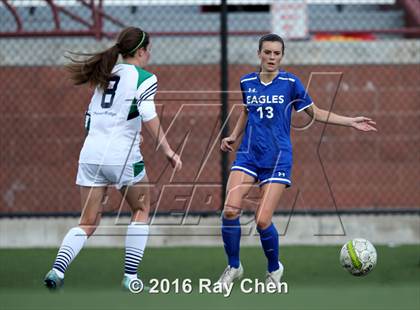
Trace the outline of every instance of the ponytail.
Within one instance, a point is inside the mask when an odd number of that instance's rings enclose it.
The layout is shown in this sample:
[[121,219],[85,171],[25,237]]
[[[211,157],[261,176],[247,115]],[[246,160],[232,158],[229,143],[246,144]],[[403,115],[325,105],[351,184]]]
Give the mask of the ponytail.
[[71,57],[67,57],[71,62],[65,67],[70,74],[70,77],[73,81],[75,85],[81,85],[87,83],[93,86],[98,87],[104,90],[108,87],[108,82],[112,75],[112,71],[116,63],[117,63],[119,54],[121,54],[123,58],[133,57],[138,49],[147,47],[149,43],[149,34],[139,28],[133,27],[127,27],[120,32],[117,39],[117,43],[107,50],[97,53],[70,53],[74,55],[88,57],[82,60],[78,60]]
[[70,77],[73,81],[75,85],[81,85],[87,83],[93,86],[98,87],[104,90],[108,87],[108,82],[112,75],[112,70],[117,62],[120,51],[117,44],[106,50],[98,53],[89,54],[81,53],[70,53],[79,56],[88,56],[88,58],[83,60],[77,60],[71,57],[66,57],[72,60],[70,64],[66,65],[66,70],[70,73]]

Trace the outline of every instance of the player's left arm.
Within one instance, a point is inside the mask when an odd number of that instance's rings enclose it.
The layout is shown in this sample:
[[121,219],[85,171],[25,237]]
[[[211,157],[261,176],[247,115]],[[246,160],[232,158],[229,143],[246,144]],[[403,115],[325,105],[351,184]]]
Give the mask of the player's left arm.
[[363,116],[353,117],[348,117],[344,116],[322,109],[318,108],[314,103],[304,110],[310,117],[314,117],[316,121],[331,124],[345,126],[354,128],[358,130],[367,132],[370,131],[378,131],[375,127],[376,123],[371,119]]

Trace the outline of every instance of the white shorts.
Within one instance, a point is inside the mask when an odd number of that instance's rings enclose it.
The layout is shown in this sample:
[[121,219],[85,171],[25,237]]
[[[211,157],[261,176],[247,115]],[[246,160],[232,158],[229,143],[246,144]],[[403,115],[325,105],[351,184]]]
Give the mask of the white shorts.
[[132,185],[141,181],[146,174],[143,160],[134,164],[120,165],[103,165],[83,163],[79,163],[76,181],[76,185],[91,187],[100,187],[114,185],[118,190],[125,186]]

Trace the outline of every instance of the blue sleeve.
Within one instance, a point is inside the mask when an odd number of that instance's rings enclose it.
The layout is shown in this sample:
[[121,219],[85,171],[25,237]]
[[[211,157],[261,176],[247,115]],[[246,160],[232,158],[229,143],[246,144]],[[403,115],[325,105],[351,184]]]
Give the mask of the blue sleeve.
[[294,109],[298,112],[302,111],[308,107],[312,104],[312,100],[301,82],[298,78],[294,77],[295,81],[293,84],[294,84],[294,90],[293,103]]

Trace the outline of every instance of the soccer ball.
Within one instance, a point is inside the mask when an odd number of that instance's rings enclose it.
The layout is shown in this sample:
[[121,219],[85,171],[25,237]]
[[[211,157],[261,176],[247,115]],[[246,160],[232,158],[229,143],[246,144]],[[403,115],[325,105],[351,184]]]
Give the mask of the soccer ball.
[[346,269],[353,275],[358,276],[362,276],[368,274],[375,266],[377,262],[377,254],[376,250],[372,244],[368,240],[360,238],[356,238],[346,243],[342,248],[340,254],[340,263],[342,267]]

